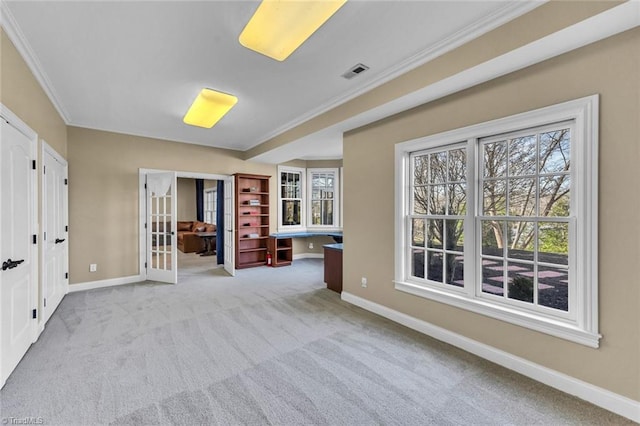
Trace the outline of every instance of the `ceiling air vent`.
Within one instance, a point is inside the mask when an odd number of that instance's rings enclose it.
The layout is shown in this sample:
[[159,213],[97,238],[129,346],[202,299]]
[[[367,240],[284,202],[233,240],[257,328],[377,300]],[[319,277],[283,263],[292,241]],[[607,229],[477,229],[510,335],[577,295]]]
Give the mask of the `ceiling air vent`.
[[346,72],[341,76],[347,79],[351,79],[365,71],[369,69],[369,67],[363,64],[359,63],[352,67]]

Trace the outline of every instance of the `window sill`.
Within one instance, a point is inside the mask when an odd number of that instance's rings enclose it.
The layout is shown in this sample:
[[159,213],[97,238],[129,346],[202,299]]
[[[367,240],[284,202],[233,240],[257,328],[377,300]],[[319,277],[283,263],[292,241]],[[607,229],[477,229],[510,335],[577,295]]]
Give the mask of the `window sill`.
[[598,348],[601,335],[582,329],[576,324],[568,323],[512,308],[495,304],[479,299],[472,299],[461,294],[457,294],[402,281],[394,281],[396,290],[450,305],[456,307],[543,333],[594,348]]

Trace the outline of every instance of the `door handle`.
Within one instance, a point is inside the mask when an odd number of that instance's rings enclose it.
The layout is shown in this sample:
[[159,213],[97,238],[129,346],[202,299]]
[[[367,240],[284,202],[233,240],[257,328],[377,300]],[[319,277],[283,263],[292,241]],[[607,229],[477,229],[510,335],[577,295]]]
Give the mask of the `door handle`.
[[2,270],[4,271],[8,269],[12,269],[24,262],[24,259],[16,261],[13,261],[9,258],[7,261],[3,262],[2,266]]
[[61,243],[65,241],[65,239],[60,239],[56,238],[55,243],[56,244],[57,244]]

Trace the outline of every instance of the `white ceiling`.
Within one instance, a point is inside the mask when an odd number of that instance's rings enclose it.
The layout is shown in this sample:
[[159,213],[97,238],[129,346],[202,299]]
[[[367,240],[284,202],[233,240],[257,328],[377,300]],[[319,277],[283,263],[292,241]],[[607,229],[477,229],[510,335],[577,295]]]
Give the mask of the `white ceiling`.
[[[275,61],[243,47],[238,43],[238,36],[258,5],[256,1],[105,1],[5,1],[4,27],[9,22],[38,77],[67,123],[71,125],[231,149],[246,150],[427,60],[434,51],[442,51],[446,43],[460,41],[488,30],[531,9],[531,4],[511,1],[364,1],[351,0],[284,62]],[[181,119],[195,97],[204,86],[235,94],[239,103],[211,130],[185,125]],[[318,134],[295,148],[296,158],[341,158],[341,136]],[[359,62],[371,68],[350,81],[340,75]]]

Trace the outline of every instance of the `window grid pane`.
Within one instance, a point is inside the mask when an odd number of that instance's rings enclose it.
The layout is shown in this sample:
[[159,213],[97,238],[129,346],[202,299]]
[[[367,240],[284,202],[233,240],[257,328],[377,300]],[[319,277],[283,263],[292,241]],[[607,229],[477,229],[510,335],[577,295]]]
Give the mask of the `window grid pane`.
[[[516,303],[568,311],[568,273],[558,272],[567,270],[569,262],[570,172],[570,131],[567,127],[550,131],[546,129],[537,133],[527,131],[496,142],[480,141],[482,174],[480,180],[482,190],[480,203],[481,251],[480,281],[479,288],[481,293],[499,297]],[[492,215],[504,218],[500,221],[491,220]]]
[[312,225],[325,226],[330,226],[335,224],[334,214],[335,198],[335,194],[336,190],[335,185],[335,173],[331,172],[311,173],[311,213]]
[[280,225],[284,227],[293,226],[298,226],[302,225],[302,172],[294,171],[284,171],[280,173],[280,203],[281,207],[280,214]]
[[452,148],[414,155],[411,162],[413,168],[411,172],[411,203],[410,260],[412,277],[457,287],[464,287],[464,216],[467,210],[466,201],[466,148],[454,147]]

